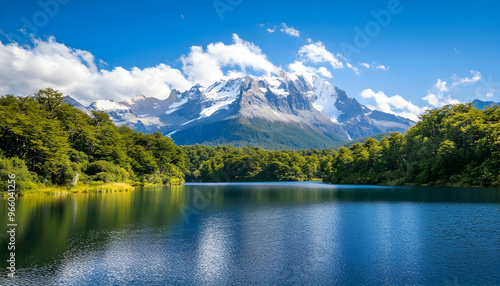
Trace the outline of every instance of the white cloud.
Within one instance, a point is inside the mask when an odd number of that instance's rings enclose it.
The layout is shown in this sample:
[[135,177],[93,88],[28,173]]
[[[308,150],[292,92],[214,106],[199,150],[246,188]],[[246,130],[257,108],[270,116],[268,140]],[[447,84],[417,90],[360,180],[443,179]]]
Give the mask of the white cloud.
[[333,78],[333,75],[329,72],[327,68],[324,67],[320,67],[316,69],[318,75],[328,78]]
[[[271,28],[266,28],[266,31],[270,33],[274,33],[276,30],[277,26],[275,25]],[[260,26],[263,27],[264,27],[264,25]]]
[[379,64],[375,63],[377,62],[368,63],[364,62],[362,62],[357,65],[359,66],[367,69],[371,69],[384,70],[389,70],[390,67],[385,65]]
[[[336,57],[341,59],[345,61],[347,61],[347,60],[341,53],[337,53],[336,56]],[[318,43],[321,43],[319,40]]]
[[423,100],[425,100],[431,105],[435,107],[439,107],[450,104],[456,104],[460,103],[460,101],[456,99],[452,99],[450,95],[445,95],[444,93],[449,91],[449,88],[447,86],[447,82],[440,79],[438,79],[436,83],[432,89],[428,91],[428,93],[424,98],[423,96]]
[[255,72],[271,73],[279,69],[269,62],[258,46],[240,39],[235,33],[232,44],[215,43],[209,44],[205,50],[199,46],[193,46],[187,56],[181,57],[182,71],[165,64],[160,64],[156,66],[142,69],[135,67],[129,70],[118,66],[110,70],[105,68],[106,64],[103,60],[98,60],[89,52],[68,47],[58,42],[52,37],[45,41],[35,39],[32,46],[22,46],[16,43],[4,44],[0,42],[0,94],[12,93],[18,95],[27,95],[35,92],[39,89],[47,87],[53,87],[85,104],[101,99],[110,99],[118,101],[128,99],[138,94],[159,98],[166,98],[172,89],[183,91],[189,88],[196,83],[207,85],[226,76],[222,69],[233,68],[225,73],[229,76],[234,76],[239,73],[244,75],[247,69],[251,69]]
[[420,118],[418,116],[424,112],[426,108],[421,108],[415,105],[410,101],[406,101],[402,96],[396,95],[390,97],[386,95],[381,91],[376,92],[371,89],[366,89],[361,92],[361,97],[366,98],[371,98],[375,99],[377,106],[373,108],[387,113],[388,113],[408,118],[412,120],[416,121]]
[[[470,72],[473,75],[470,77],[459,78],[453,73],[452,79],[453,81],[449,87],[448,84],[445,80],[438,79],[436,83],[432,89],[428,90],[428,94],[422,98],[427,101],[431,105],[435,107],[439,107],[450,104],[456,104],[461,103],[460,101],[451,97],[451,95],[445,95],[445,93],[450,91],[450,89],[458,89],[458,86],[465,84],[474,83],[479,82],[482,78],[481,73],[472,69]],[[487,98],[494,94],[486,94]]]
[[220,67],[219,63],[217,59],[211,55],[205,52],[201,46],[194,46],[190,48],[189,56],[180,57],[183,64],[183,72],[187,75],[189,80],[194,83],[199,83],[203,84],[208,82],[212,82],[217,80],[223,78],[224,74]]
[[233,33],[233,44],[227,45],[223,43],[212,43],[208,45],[205,52],[201,46],[192,47],[190,53],[186,56],[180,57],[183,64],[183,71],[188,77],[190,81],[204,85],[208,85],[224,77],[222,67],[239,67],[244,73],[248,67],[252,69],[256,72],[263,72],[269,74],[278,70],[278,68],[272,64],[262,52],[260,48],[252,43],[243,40]]
[[306,38],[306,40],[308,43],[312,43],[312,39],[310,38]]
[[479,81],[482,77],[480,72],[472,70],[470,71],[473,77],[467,78],[468,77],[462,78],[457,78],[455,74],[453,77],[455,81],[452,83],[452,87],[455,87],[462,84],[474,83]]
[[490,98],[494,96],[494,93],[493,92],[489,92],[485,95],[489,98]]
[[312,74],[314,74],[327,78],[333,78],[333,75],[324,67],[314,68],[316,67],[305,66],[303,62],[299,61],[295,61],[295,62],[288,65],[288,67],[289,71],[295,73],[305,75],[309,77],[310,78]]
[[99,58],[98,62],[100,66],[108,66],[108,62],[107,64],[104,60],[100,59]]
[[70,48],[63,44],[57,43],[52,36],[46,41],[34,40],[32,47],[23,46],[13,43],[4,45],[0,41],[0,94],[11,93],[18,95],[27,95],[46,87],[52,87],[72,96],[83,103],[87,104],[98,99],[106,99],[123,100],[140,93],[160,98],[164,98],[168,96],[172,88],[183,90],[188,88],[191,84],[180,71],[164,64],[160,64],[154,67],[144,69],[134,68],[128,71],[118,66],[112,70],[98,70],[95,58],[92,54],[86,51]]
[[357,74],[359,75],[359,69],[351,64],[350,63],[346,63],[346,66],[351,69]]
[[451,98],[450,94],[446,96],[442,94],[429,92],[427,96],[423,97],[424,101],[425,100],[431,105],[435,107],[439,107],[450,104],[459,104],[460,102],[459,100]]
[[444,92],[448,92],[449,90],[450,89],[446,86],[447,84],[447,82],[445,81],[440,80],[442,79],[438,79],[436,85],[435,83],[435,88],[442,93]]
[[281,24],[282,28],[280,31],[285,33],[289,35],[294,37],[298,37],[300,36],[300,32],[296,29],[292,27],[289,27],[284,23]]
[[306,45],[302,46],[299,50],[298,54],[305,62],[320,63],[328,63],[335,69],[339,69],[344,68],[343,63],[335,56],[326,49],[323,43],[319,41],[320,42],[313,43]]

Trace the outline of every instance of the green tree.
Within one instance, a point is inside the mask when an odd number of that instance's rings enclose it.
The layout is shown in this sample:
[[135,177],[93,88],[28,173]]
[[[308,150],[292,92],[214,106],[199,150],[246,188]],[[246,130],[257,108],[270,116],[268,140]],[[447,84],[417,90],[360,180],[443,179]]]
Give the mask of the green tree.
[[56,107],[62,104],[63,102],[63,94],[49,87],[48,88],[39,90],[38,92],[34,94],[34,98],[49,112],[52,113]]

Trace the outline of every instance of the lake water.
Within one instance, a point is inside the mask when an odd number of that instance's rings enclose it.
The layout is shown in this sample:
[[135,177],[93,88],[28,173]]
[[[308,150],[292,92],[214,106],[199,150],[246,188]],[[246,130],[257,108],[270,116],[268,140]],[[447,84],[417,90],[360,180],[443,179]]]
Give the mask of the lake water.
[[412,284],[437,285],[500,284],[500,193],[498,189],[474,188],[426,188],[334,185],[313,182],[298,183],[192,184],[172,187],[144,188],[122,193],[99,193],[42,197],[22,197],[18,199],[16,255],[17,276],[16,280],[6,280],[7,268],[6,200],[0,201],[0,225],[0,285],[87,285],[127,285],[350,285]]

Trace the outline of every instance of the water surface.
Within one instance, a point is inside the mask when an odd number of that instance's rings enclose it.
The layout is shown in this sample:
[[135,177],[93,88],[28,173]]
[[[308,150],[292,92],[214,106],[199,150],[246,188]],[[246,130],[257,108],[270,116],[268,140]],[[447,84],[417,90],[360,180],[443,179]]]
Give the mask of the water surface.
[[[89,284],[122,285],[126,284],[145,285],[327,285],[336,284],[349,285],[412,284],[435,285],[500,284],[500,193],[498,189],[474,188],[426,188],[334,185],[307,182],[295,183],[188,184],[184,186],[152,188],[139,188],[135,191],[119,193],[99,193],[42,197],[22,197],[17,200],[17,247],[16,252],[18,271],[16,280],[6,280],[6,261],[0,270],[0,284],[27,285],[82,285]],[[3,262],[7,256],[6,203],[4,199],[0,204],[2,219],[0,223],[0,252]]]

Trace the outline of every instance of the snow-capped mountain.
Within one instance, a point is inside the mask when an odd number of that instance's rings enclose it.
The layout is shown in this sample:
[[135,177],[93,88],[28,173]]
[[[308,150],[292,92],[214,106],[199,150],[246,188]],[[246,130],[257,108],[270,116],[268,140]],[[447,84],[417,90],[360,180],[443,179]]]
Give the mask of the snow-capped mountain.
[[207,87],[196,85],[184,92],[172,91],[167,99],[163,100],[139,95],[131,99],[120,102],[109,100],[99,100],[85,108],[73,99],[68,98],[68,102],[81,109],[107,112],[117,125],[125,124],[139,131],[146,132],[160,131],[165,135],[171,137],[179,144],[231,144],[239,146],[259,146],[270,149],[285,148],[322,148],[331,146],[336,143],[384,132],[397,131],[404,131],[415,123],[409,119],[370,109],[362,105],[355,99],[347,97],[346,93],[318,76],[307,74],[293,74],[281,71],[272,76],[248,76],[221,80]]

